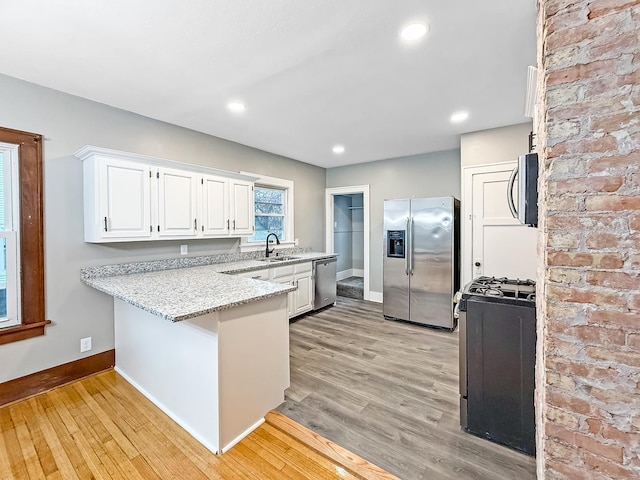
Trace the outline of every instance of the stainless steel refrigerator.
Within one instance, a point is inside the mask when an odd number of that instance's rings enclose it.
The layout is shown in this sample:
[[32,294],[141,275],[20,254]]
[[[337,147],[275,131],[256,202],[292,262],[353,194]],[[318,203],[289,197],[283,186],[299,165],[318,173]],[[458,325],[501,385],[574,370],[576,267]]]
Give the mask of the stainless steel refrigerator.
[[459,211],[459,201],[453,197],[438,197],[395,200],[385,200],[384,205],[383,309],[384,317],[413,322],[419,324],[454,330],[458,324],[453,314],[453,296],[459,289],[460,228]]

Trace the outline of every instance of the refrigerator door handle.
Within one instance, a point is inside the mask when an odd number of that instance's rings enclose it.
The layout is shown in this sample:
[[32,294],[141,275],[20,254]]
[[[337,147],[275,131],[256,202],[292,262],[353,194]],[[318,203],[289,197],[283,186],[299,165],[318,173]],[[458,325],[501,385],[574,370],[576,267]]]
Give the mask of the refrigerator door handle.
[[405,244],[405,274],[408,275],[410,274],[410,258],[409,254],[410,248],[409,238],[410,238],[409,232],[410,226],[410,217],[406,217],[406,228],[407,236]]
[[409,245],[407,249],[407,257],[409,257],[409,275],[413,275],[413,217],[409,217],[409,230],[408,234],[409,240]]

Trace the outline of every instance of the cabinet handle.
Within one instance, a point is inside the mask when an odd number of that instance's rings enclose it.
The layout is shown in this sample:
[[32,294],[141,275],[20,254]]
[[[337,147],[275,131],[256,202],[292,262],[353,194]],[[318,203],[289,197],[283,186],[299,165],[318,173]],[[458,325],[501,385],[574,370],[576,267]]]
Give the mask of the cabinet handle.
[[197,219],[194,219],[194,230],[197,230]]
[[104,231],[107,232],[108,230],[107,222],[107,218],[105,215],[104,220]]
[[236,221],[234,218],[233,223],[233,230],[237,229],[236,228]]
[[230,226],[230,221],[228,218],[227,223],[227,230],[229,230]]

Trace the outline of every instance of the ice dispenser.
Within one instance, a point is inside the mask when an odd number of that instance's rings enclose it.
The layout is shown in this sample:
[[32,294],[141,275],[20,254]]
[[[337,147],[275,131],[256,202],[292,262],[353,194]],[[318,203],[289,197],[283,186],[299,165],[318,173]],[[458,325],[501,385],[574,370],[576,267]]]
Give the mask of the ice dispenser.
[[387,257],[405,258],[405,230],[387,230]]

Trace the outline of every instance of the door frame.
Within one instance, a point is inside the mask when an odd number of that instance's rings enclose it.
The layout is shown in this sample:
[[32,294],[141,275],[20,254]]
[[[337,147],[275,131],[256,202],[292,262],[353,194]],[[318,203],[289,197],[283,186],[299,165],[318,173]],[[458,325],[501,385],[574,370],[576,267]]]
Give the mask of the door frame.
[[364,300],[370,300],[370,218],[369,185],[356,185],[358,186],[335,187],[330,187],[325,189],[325,217],[326,221],[325,230],[325,250],[330,253],[334,253],[334,195],[363,194],[363,209],[364,233],[363,237],[364,241],[364,289],[363,296]]
[[462,190],[461,194],[462,236],[461,280],[461,289],[473,279],[472,259],[473,247],[473,220],[472,216],[473,208],[472,202],[473,196],[473,175],[492,173],[504,170],[505,165],[512,164],[514,169],[518,162],[514,160],[462,167]]

